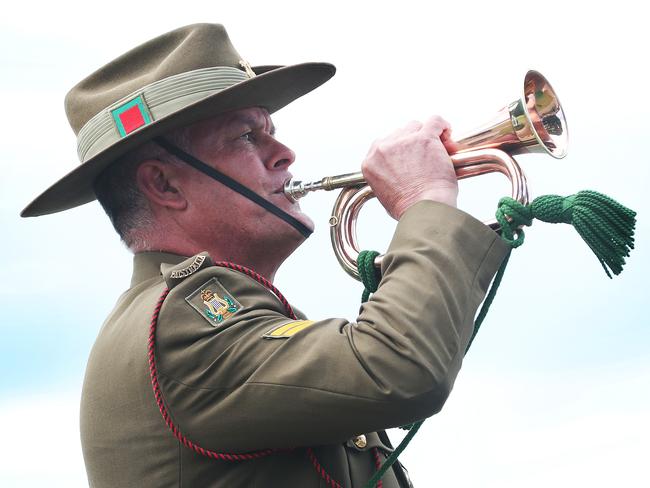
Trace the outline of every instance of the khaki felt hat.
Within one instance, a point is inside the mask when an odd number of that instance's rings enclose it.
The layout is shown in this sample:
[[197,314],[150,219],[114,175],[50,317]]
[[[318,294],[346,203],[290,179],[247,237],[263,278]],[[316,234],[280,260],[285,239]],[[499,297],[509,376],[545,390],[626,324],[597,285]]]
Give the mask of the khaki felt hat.
[[22,217],[40,216],[69,209],[95,200],[93,184],[98,175],[117,158],[149,140],[172,130],[227,111],[256,106],[265,108],[272,113],[324,83],[334,75],[335,67],[328,63],[306,63],[288,66],[267,66],[251,67],[235,50],[224,27],[217,24],[194,24],[177,29],[149,41],[124,54],[93,73],[70,90],[65,99],[65,107],[69,122],[76,135],[80,165],[41,194],[22,211]]

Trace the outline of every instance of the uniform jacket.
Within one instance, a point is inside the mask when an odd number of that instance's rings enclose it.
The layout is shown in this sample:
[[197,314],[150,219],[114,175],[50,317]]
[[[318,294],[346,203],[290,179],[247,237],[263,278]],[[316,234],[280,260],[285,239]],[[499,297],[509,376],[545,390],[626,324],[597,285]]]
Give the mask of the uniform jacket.
[[[208,256],[188,258],[164,253],[136,254],[131,288],[122,295],[100,331],[88,362],[81,404],[81,440],[91,487],[228,487],[273,488],[362,487],[391,450],[383,429],[407,424],[437,413],[450,393],[471,334],[474,316],[491,280],[508,249],[496,233],[467,214],[442,204],[426,201],[414,205],[402,216],[382,265],[382,278],[377,292],[362,306],[356,322],[333,318],[290,319],[280,300],[259,282],[235,270],[213,266]],[[219,453],[243,453],[271,448],[284,450],[255,460],[232,462],[210,459],[181,444],[166,425],[155,401],[150,379],[147,350],[150,321],[158,300],[165,288],[171,289],[160,308],[155,339],[155,355],[161,392],[173,423],[195,444]],[[396,465],[383,478],[383,488],[407,487],[406,474]]]

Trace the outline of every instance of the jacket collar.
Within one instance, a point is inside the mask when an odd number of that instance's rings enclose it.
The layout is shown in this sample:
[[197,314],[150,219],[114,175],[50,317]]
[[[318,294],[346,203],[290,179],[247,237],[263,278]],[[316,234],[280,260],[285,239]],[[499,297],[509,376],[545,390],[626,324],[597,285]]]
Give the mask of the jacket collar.
[[133,273],[131,283],[131,288],[147,280],[161,276],[161,264],[177,265],[188,258],[185,256],[164,252],[152,252],[144,252],[135,254],[133,258]]

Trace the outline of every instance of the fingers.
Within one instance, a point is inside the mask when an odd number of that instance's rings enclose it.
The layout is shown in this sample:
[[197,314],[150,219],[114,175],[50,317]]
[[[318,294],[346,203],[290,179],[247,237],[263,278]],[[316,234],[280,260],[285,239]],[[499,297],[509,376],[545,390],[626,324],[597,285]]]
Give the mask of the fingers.
[[384,138],[376,140],[373,144],[361,166],[363,175],[379,200],[390,215],[398,219],[408,207],[420,200],[432,200],[455,206],[457,194],[457,177],[443,139],[448,140],[451,129],[450,124],[440,116],[434,116],[424,122],[412,121]]
[[435,115],[423,122],[417,120],[413,120],[409,122],[404,126],[393,133],[394,136],[402,136],[420,131],[424,131],[429,134],[442,139],[447,135],[448,136],[451,132],[451,127],[448,121],[437,115]]
[[376,140],[375,143],[385,140],[390,139],[403,137],[415,134],[422,131],[429,137],[436,137],[443,140],[448,139],[451,132],[451,126],[446,120],[441,117],[436,115],[431,117],[424,122],[416,120],[410,121],[402,127],[394,131],[386,137]]
[[444,119],[438,115],[434,115],[425,121],[423,125],[421,130],[425,131],[434,136],[443,139],[444,134],[451,134],[451,125]]
[[414,132],[415,132],[421,129],[423,125],[421,121],[415,120],[413,120],[409,122],[402,128],[402,131],[407,133]]
[[418,134],[423,135],[427,138],[438,138],[444,141],[446,136],[448,138],[451,131],[451,126],[446,120],[441,117],[436,115],[427,119],[424,123],[417,120],[410,121],[402,127],[394,131],[390,134],[382,138],[376,139],[372,144],[370,150],[372,151],[385,142],[412,136],[418,137]]
[[422,128],[423,124],[422,122],[416,120],[412,120],[402,127],[393,131],[394,132],[385,138],[392,137],[403,137],[413,133],[418,132]]
[[395,130],[391,133],[381,138],[374,140],[368,152],[368,156],[377,151],[382,146],[395,140],[403,138],[416,133],[422,128],[422,122],[416,120],[412,120],[402,127]]

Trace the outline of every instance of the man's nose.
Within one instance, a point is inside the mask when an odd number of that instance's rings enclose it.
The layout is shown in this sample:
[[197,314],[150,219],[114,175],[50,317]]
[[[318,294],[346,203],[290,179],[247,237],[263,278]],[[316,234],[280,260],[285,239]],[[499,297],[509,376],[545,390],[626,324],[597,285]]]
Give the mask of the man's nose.
[[271,139],[269,156],[266,160],[267,169],[274,170],[286,168],[295,162],[295,152],[288,147],[275,139]]

